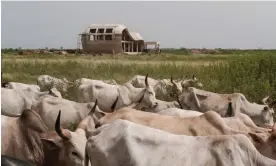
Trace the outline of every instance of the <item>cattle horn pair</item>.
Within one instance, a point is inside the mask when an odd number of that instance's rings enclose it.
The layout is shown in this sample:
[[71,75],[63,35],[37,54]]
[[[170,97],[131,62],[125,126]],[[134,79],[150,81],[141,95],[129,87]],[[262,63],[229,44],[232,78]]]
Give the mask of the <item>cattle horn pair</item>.
[[145,78],[145,85],[148,87],[149,86],[148,81],[148,73]]
[[59,113],[56,120],[55,126],[55,130],[60,137],[65,140],[69,140],[71,139],[71,135],[70,132],[65,129],[62,128],[60,124],[61,109],[60,111],[59,109]]

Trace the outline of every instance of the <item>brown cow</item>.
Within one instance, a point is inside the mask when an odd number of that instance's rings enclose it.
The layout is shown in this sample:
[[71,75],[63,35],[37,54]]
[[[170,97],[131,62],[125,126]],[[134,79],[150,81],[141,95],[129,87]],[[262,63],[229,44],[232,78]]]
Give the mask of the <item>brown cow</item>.
[[[179,117],[175,117],[146,112],[136,110],[128,107],[124,107],[111,113],[100,112],[98,115],[99,119],[93,115],[96,126],[96,128],[102,125],[111,123],[117,119],[121,119],[130,121],[135,123],[154,128],[159,129],[171,133],[179,135],[198,136],[220,135],[224,135],[243,134],[249,137],[256,146],[258,148],[262,147],[256,145],[264,145],[273,144],[273,146],[268,146],[269,150],[265,151],[268,153],[264,153],[261,149],[257,149],[262,153],[268,157],[276,159],[276,143],[272,141],[276,138],[273,133],[276,130],[272,130],[272,135],[264,131],[259,133],[249,132],[237,130],[229,127],[221,116],[217,113],[213,111],[208,111],[200,116],[192,117],[187,117],[183,118]],[[115,110],[116,100],[111,109]],[[95,114],[97,116],[97,111]],[[267,152],[268,151],[272,153]]]

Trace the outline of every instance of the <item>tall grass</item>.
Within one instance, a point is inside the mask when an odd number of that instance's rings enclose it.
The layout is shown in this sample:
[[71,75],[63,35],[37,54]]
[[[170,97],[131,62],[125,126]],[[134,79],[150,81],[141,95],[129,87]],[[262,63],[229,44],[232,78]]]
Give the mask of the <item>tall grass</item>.
[[[231,56],[222,56],[225,61],[206,65],[201,65],[197,66],[186,64],[176,65],[177,59],[171,58],[175,63],[165,63],[164,61],[160,60],[158,64],[153,65],[143,64],[138,64],[134,61],[127,64],[123,64],[118,62],[110,63],[94,63],[92,59],[85,61],[79,61],[74,58],[69,58],[65,60],[51,61],[46,59],[43,63],[40,61],[33,58],[27,59],[23,61],[16,59],[12,60],[3,58],[2,67],[3,76],[2,81],[15,81],[29,83],[36,83],[36,80],[39,75],[46,74],[60,78],[65,77],[69,80],[74,80],[80,78],[103,79],[114,79],[119,83],[123,83],[127,81],[136,74],[140,74],[144,75],[148,73],[150,77],[157,78],[168,78],[172,75],[174,78],[178,78],[184,75],[192,76],[194,74],[204,85],[204,90],[220,93],[225,93],[242,92],[250,101],[258,101],[267,95],[276,98],[276,56],[272,54],[266,54],[262,55],[253,55]],[[216,58],[216,56],[205,57],[208,59]],[[199,56],[199,59],[194,58],[194,60],[201,60],[201,58],[205,56]]]

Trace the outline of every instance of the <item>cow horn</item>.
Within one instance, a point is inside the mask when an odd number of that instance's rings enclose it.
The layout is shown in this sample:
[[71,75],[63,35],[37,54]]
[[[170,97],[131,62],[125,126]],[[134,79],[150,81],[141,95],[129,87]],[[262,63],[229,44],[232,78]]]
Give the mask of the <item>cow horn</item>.
[[111,107],[112,113],[114,111],[119,98],[119,96],[117,96],[115,101],[114,102]]
[[268,104],[267,100],[269,99],[269,96],[267,96],[261,100],[261,103],[264,104]]
[[183,80],[187,78],[189,76],[185,75],[185,77],[183,74],[182,78]]
[[145,85],[148,87],[149,86],[148,81],[148,73],[145,78]]
[[181,109],[183,109],[183,107],[180,102],[179,97],[177,97],[177,101]]
[[59,113],[56,120],[55,126],[55,130],[60,137],[65,140],[69,140],[71,139],[71,135],[70,132],[69,132],[61,127],[60,122],[61,110],[59,110]]
[[175,87],[176,85],[177,84],[173,81],[173,77],[171,75],[171,82]]
[[229,100],[227,112],[226,115],[226,117],[232,117],[233,115],[233,108],[231,100],[230,102]]
[[276,106],[276,100],[274,100],[268,104],[271,109],[275,104]]
[[96,100],[93,107],[92,108],[88,115],[91,116],[93,115],[96,109],[97,105],[97,98]]

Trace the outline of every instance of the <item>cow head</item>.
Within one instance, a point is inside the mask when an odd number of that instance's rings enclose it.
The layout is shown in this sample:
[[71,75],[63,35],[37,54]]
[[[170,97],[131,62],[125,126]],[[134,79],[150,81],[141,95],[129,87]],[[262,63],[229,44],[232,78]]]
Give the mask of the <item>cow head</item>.
[[146,105],[150,106],[151,107],[156,107],[158,104],[157,100],[155,96],[155,92],[152,87],[152,86],[149,85],[148,80],[148,73],[145,78],[145,83],[146,87],[144,89],[143,99],[142,102]]
[[56,88],[52,88],[47,91],[49,91],[49,95],[60,98],[62,98],[61,94]]
[[73,87],[74,86],[74,82],[69,81],[65,78],[62,79],[62,80],[66,87],[66,92],[67,90],[67,89]]
[[174,82],[172,75],[170,80],[173,85],[172,90],[170,95],[173,99],[174,98],[179,95],[182,91],[182,87],[180,83],[178,83]]
[[265,97],[262,101],[263,101],[262,104],[252,103],[248,102],[244,95],[239,93],[240,101],[240,106],[239,106],[242,113],[244,113],[250,116],[250,117],[257,126],[264,127],[267,125],[272,125],[274,124],[274,120],[273,119],[275,115],[274,114],[273,106],[276,104],[276,101],[267,102],[269,97]]
[[185,78],[181,83],[182,88],[185,89],[189,87],[202,88],[203,86],[204,85],[200,82],[198,80],[195,76],[194,74],[192,77],[192,79],[187,79]]
[[276,124],[274,124],[274,125],[269,132],[270,133],[248,133],[253,141],[253,142],[258,150],[261,154],[272,159],[276,160]]
[[58,155],[56,164],[58,165],[75,166],[82,166],[84,161],[84,157],[85,145],[87,140],[86,138],[85,131],[82,129],[78,127],[75,131],[76,132],[72,132],[66,129],[63,129],[60,125],[60,120],[61,112],[60,110],[56,120],[55,127],[55,132],[57,133],[49,132],[44,134],[41,139],[46,147],[47,147],[48,151],[56,152]]

